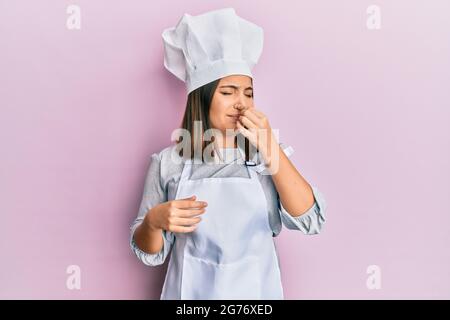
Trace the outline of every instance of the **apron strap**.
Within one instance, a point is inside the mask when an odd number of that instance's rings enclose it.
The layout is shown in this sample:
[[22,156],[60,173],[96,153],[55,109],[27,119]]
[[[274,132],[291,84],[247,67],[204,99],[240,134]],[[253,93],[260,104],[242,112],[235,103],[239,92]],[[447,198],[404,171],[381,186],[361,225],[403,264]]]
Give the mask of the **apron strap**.
[[257,179],[258,177],[258,173],[261,172],[256,170],[256,168],[255,170],[256,166],[246,166],[247,169],[249,173],[251,179]]
[[[184,181],[189,180],[190,175],[192,171],[193,160],[191,159],[187,159],[185,160],[184,161],[184,165],[181,176],[180,181]],[[259,163],[261,164],[250,166],[252,165],[245,165],[249,174],[250,178],[257,178],[257,174],[262,172],[267,169],[266,168],[264,163]],[[290,146],[283,148],[283,152],[286,154],[287,158],[291,156],[293,152],[293,148]]]
[[192,166],[193,164],[192,159],[185,159],[182,171],[180,178],[180,182],[189,180],[190,175],[192,171]]
[[283,150],[287,157],[289,157],[293,154],[294,150],[292,146],[289,146],[283,149]]
[[[255,166],[253,166],[247,167],[252,170],[250,171],[255,171],[258,173],[260,173],[267,169],[266,168],[264,163],[261,163]],[[283,152],[285,153],[287,157],[289,157],[293,154],[294,150],[292,146],[288,146],[284,148],[283,147]]]

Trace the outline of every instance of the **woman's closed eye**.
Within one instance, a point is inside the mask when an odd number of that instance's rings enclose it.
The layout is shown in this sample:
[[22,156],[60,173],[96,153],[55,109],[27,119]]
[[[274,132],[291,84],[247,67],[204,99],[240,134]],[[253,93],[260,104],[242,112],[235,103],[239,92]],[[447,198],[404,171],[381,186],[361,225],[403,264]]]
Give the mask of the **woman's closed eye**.
[[[232,95],[232,93],[226,92],[220,92],[224,95]],[[252,98],[253,96],[253,94],[246,94],[247,97]]]

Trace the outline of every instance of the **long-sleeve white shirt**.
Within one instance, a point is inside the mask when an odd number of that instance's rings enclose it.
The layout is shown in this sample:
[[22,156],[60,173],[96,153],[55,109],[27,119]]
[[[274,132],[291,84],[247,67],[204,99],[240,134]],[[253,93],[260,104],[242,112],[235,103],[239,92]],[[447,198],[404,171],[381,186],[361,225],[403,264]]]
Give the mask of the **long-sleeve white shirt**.
[[[145,182],[141,204],[136,218],[131,225],[130,246],[140,261],[149,266],[155,266],[163,264],[171,249],[176,238],[175,234],[169,231],[163,230],[163,246],[159,253],[150,254],[143,251],[136,245],[133,234],[151,208],[161,203],[174,199],[183,167],[183,162],[174,162],[171,154],[176,145],[174,144],[157,153],[152,154]],[[258,174],[259,178],[267,200],[268,218],[274,237],[279,234],[283,225],[292,230],[299,230],[307,235],[319,234],[325,221],[326,202],[323,195],[316,186],[311,185],[315,201],[312,207],[299,216],[295,217],[288,213],[282,205],[272,179],[270,175]],[[220,149],[221,156],[225,155],[223,163],[211,165],[205,163],[194,165],[190,179],[195,179],[221,177],[249,177],[245,164],[240,163],[236,160],[242,159],[240,153],[232,149]],[[280,143],[280,145],[284,151],[293,149]]]

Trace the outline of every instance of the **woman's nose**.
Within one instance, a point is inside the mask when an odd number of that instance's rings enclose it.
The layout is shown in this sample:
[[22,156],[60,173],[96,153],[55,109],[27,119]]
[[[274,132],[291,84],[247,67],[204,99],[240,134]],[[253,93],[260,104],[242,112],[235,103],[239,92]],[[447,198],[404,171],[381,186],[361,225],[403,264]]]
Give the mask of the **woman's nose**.
[[236,103],[234,106],[235,109],[239,111],[243,111],[247,109],[248,108],[240,103]]

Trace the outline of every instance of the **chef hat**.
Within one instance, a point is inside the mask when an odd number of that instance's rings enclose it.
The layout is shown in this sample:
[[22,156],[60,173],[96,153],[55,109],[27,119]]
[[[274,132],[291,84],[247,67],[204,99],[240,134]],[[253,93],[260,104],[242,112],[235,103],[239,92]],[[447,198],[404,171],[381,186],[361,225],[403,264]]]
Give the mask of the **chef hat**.
[[251,70],[258,60],[262,52],[263,44],[263,29],[252,23],[237,16],[233,8],[226,8],[208,12],[200,15],[194,16],[185,13],[175,27],[165,29],[162,34],[164,46],[164,66],[178,78],[186,83],[188,94],[194,90],[208,83],[228,75],[237,74],[252,76]]

